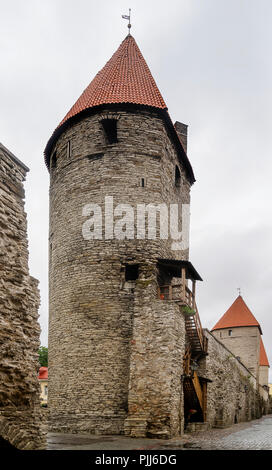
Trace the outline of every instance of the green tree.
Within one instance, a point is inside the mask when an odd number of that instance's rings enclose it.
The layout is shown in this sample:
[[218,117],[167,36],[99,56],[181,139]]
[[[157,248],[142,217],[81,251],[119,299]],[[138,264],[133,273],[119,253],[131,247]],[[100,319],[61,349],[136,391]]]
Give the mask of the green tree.
[[43,346],[40,346],[39,351],[39,358],[40,366],[43,367],[48,367],[48,348]]

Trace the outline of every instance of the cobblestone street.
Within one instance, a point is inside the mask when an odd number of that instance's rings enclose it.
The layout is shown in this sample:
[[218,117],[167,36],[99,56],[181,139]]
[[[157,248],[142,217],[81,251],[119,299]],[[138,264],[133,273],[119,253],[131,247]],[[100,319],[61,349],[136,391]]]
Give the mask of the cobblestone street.
[[268,450],[272,450],[272,415],[268,415],[256,420],[249,422],[236,424],[231,427],[223,429],[211,429],[207,431],[190,434],[186,434],[179,438],[164,440],[141,438],[131,438],[124,436],[107,436],[67,434],[48,434],[48,450],[176,450]]
[[203,450],[272,450],[272,415],[268,415],[263,417],[260,419],[245,423],[240,423],[225,429],[212,429],[203,433],[195,433],[190,440],[190,444],[194,444],[192,448],[199,448]]

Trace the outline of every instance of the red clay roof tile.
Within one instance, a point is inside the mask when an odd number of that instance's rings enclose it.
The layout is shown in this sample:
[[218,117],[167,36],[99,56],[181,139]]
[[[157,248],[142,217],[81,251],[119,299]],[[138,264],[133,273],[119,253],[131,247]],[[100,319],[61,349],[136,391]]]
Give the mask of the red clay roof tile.
[[131,103],[150,106],[162,109],[167,109],[166,105],[148,67],[134,38],[129,34],[123,41],[117,50],[106,64],[97,74],[58,126],[59,127],[70,118],[78,114],[82,111],[102,104],[125,103]]
[[98,106],[120,104],[131,105],[148,106],[157,109],[161,114],[166,124],[178,152],[180,158],[185,167],[190,182],[193,184],[195,180],[194,174],[191,165],[174,126],[168,113],[166,105],[151,73],[133,37],[129,34],[123,41],[117,50],[103,68],[97,74],[55,130],[47,143],[44,153],[46,166],[49,168],[49,164],[50,154],[54,144],[63,131],[66,125],[69,125],[70,121],[78,116],[85,111],[90,110]]
[[264,346],[262,339],[261,337],[260,339],[260,350],[259,365],[262,366],[266,366],[270,367],[266,352]]
[[211,331],[226,328],[238,327],[247,326],[255,326],[259,327],[261,333],[261,329],[260,325],[252,313],[249,309],[241,296],[238,296],[237,298],[231,306],[216,324]]
[[42,380],[41,379],[45,380],[43,379],[48,379],[48,367],[40,367],[39,372],[38,379]]

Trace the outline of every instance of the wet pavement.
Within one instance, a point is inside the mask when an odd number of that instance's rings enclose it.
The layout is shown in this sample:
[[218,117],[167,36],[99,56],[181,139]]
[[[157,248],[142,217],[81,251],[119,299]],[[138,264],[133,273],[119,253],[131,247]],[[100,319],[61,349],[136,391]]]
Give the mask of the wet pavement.
[[144,438],[132,438],[124,436],[104,436],[80,434],[72,434],[48,433],[48,450],[272,450],[272,415],[267,415],[260,419],[245,423],[240,423],[224,429],[211,429],[206,431],[190,434],[185,434],[180,437],[168,440]]
[[145,438],[132,438],[124,436],[103,436],[80,434],[71,434],[49,433],[48,436],[48,450],[141,450],[164,449],[181,449],[188,440],[186,436],[184,437],[168,440]]
[[245,423],[241,423],[231,426],[233,427],[222,429],[212,429],[203,433],[193,433],[193,439],[194,445],[203,450],[272,450],[272,415],[267,415],[260,419]]

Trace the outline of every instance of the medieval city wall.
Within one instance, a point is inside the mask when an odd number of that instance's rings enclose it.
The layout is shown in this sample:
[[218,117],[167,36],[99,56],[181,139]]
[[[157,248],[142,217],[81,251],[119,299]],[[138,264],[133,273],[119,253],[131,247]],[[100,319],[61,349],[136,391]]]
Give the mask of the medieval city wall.
[[207,394],[207,420],[211,426],[218,427],[230,426],[235,423],[252,420],[260,417],[265,408],[265,406],[259,394],[256,379],[248,369],[235,357],[233,353],[229,350],[205,328],[204,333],[208,339],[208,355],[201,362],[201,368],[198,374],[206,377],[212,381],[208,383]]
[[37,376],[39,367],[38,354],[40,329],[38,321],[39,294],[38,287],[38,281],[29,275],[28,264],[27,230],[26,215],[24,211],[24,194],[23,183],[26,174],[27,168],[16,159],[5,147],[0,144],[0,288],[0,439],[4,439],[19,449],[41,449],[45,447],[45,439],[41,427],[40,400],[39,402],[40,389]]
[[[234,355],[240,357],[240,359],[243,363],[250,371],[254,375],[258,382],[259,376],[259,362],[260,340],[261,337],[259,328],[255,326],[247,327],[239,327],[220,329],[213,331],[213,335],[229,349],[233,352]],[[231,336],[229,336],[229,330],[231,330]]]

